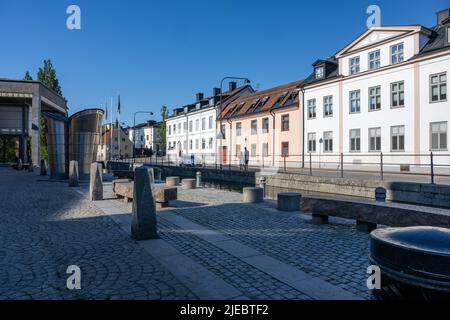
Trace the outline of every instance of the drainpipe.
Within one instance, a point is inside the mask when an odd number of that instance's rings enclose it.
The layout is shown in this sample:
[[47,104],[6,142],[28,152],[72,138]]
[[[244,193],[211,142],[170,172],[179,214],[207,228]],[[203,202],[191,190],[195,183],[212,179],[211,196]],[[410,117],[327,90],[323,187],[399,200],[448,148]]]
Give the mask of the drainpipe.
[[189,153],[189,123],[188,121],[189,119],[187,111],[185,114],[186,120],[186,151],[188,155]]
[[275,166],[275,113],[272,108],[269,111],[273,119],[272,132],[272,146],[273,152],[272,151],[273,164],[271,165]]
[[229,169],[231,170],[232,151],[232,133],[231,135],[232,129],[232,120],[228,119],[227,121],[229,124],[230,129],[229,134],[229,151],[228,149],[229,157]]
[[304,109],[305,101],[305,91],[303,87],[300,88],[300,89],[302,93],[302,105],[298,107],[301,109],[300,111],[302,115],[302,142],[301,140],[302,148],[302,169],[304,169],[305,165],[305,107]]

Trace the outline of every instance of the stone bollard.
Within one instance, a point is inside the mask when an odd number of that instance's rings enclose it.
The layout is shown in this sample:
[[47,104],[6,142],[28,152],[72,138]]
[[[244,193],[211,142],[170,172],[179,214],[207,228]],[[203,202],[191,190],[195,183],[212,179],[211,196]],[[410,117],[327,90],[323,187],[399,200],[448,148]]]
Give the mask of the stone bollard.
[[46,176],[47,174],[47,164],[45,159],[41,159],[40,171],[40,175],[42,176]]
[[263,189],[258,187],[248,187],[243,189],[243,202],[246,203],[256,203],[263,202],[264,198],[263,197]]
[[157,232],[156,205],[155,206],[154,190],[153,169],[149,168],[141,167],[136,169],[134,174],[133,201],[131,233],[133,239],[138,240],[142,240],[155,239],[159,238]]
[[201,188],[202,173],[199,170],[196,174],[196,188]]
[[178,177],[166,177],[166,186],[170,187],[177,186],[178,186],[180,182],[180,178]]
[[78,187],[79,185],[78,163],[78,162],[73,160],[71,160],[69,166],[69,187]]
[[196,185],[196,179],[183,179],[182,182],[182,189],[195,189]]
[[283,211],[291,212],[295,211],[299,211],[300,209],[301,193],[288,192],[286,193],[278,193],[277,198],[277,206],[278,210]]
[[260,188],[264,189],[263,190],[263,196],[265,199],[266,195],[266,179],[265,177],[261,177],[260,180]]
[[91,201],[94,201],[103,200],[103,190],[102,173],[102,169],[101,164],[95,162],[91,164],[90,171],[90,179],[89,196]]
[[17,170],[21,171],[22,169],[23,171],[23,166],[22,159],[19,158],[17,165]]
[[32,160],[30,160],[28,170],[30,172],[34,172],[34,169]]
[[375,189],[375,200],[378,202],[386,202],[386,189],[383,187],[379,187]]

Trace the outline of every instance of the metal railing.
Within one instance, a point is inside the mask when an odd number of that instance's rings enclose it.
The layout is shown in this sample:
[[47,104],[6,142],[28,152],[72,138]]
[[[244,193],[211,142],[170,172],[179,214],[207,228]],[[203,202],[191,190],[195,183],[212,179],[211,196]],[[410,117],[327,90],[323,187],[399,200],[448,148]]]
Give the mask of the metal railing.
[[247,164],[243,158],[235,155],[223,155],[212,153],[197,153],[179,156],[172,154],[164,156],[140,157],[132,159],[124,159],[119,161],[137,164],[143,163],[151,165],[168,166],[180,166],[209,168],[217,170],[267,171],[316,176],[386,180],[430,182],[434,184],[438,178],[440,183],[450,183],[450,154],[438,153],[433,152],[420,154],[393,152],[387,153],[377,152],[366,154],[349,152],[351,153],[308,153],[303,156],[299,154],[293,155],[249,154]]

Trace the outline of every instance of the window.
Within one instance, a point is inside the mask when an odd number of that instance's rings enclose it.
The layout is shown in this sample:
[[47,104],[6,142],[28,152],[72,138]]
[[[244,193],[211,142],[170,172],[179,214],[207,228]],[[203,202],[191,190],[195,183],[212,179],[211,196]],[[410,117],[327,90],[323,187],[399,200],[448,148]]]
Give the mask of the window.
[[359,113],[360,111],[360,90],[355,90],[357,91],[351,91],[350,94],[350,113]]
[[213,139],[211,136],[209,139],[209,149],[213,149]]
[[178,123],[178,132],[182,133],[181,132],[181,123]]
[[222,124],[221,128],[221,132],[223,136],[223,139],[226,139],[226,124]]
[[187,141],[185,141],[187,140],[183,141],[183,150],[186,150],[187,148]]
[[206,118],[202,118],[202,129],[203,131],[206,130]]
[[369,88],[369,111],[373,111],[380,110],[381,108],[381,87],[379,86],[375,87],[373,87]]
[[262,133],[268,133],[269,131],[269,118],[263,118],[262,121]]
[[281,120],[281,130],[284,131],[289,131],[289,115],[282,115]]
[[333,134],[330,130],[329,132],[324,132],[323,141],[324,139],[324,152],[332,152],[333,150]]
[[438,122],[436,123],[431,123],[430,126],[430,140],[431,150],[447,150],[447,122]]
[[209,125],[208,128],[211,129],[213,128],[213,116],[209,116],[209,120],[208,121]]
[[195,122],[195,131],[198,132],[199,130],[199,119],[196,119]]
[[351,130],[350,131],[350,152],[360,152],[361,150],[361,140],[360,129],[353,129]]
[[446,78],[446,74],[444,71],[444,73],[432,75],[430,78],[430,90],[431,102],[437,102],[444,101],[447,99]]
[[197,138],[195,141],[195,149],[198,150],[199,148],[199,141]]
[[202,149],[203,151],[206,147],[206,142],[205,138],[202,138]]
[[189,149],[192,150],[193,148],[193,143],[192,139],[190,140],[189,141]]
[[308,106],[308,119],[315,119],[316,117],[316,99],[310,99],[312,100],[308,100],[307,104]]
[[239,157],[241,153],[241,146],[240,145],[236,145],[236,157]]
[[391,107],[393,108],[400,107],[404,107],[404,98],[405,100],[404,93],[404,82],[402,81],[400,82],[392,83],[391,86]]
[[171,128],[172,128],[169,124],[168,129],[168,134],[171,135],[171,130],[172,132]]
[[193,128],[193,124],[192,120],[190,121],[189,122],[189,132],[192,132]]
[[173,133],[176,134],[176,124],[174,124],[173,127]]
[[282,146],[281,146],[282,148],[281,153],[282,157],[288,157],[289,155],[289,142],[282,142]]
[[237,122],[236,125],[236,136],[241,136],[242,132],[242,124],[241,122]]
[[323,101],[324,111],[324,117],[328,117],[333,115],[333,97],[331,96],[326,96]]
[[257,133],[257,120],[252,120],[251,123],[251,133],[252,135],[256,135]]
[[380,50],[378,50],[369,53],[369,69],[372,70],[378,69],[380,66]]
[[146,140],[149,141],[149,135],[146,135]]
[[268,157],[268,143],[263,143],[262,146],[262,156],[264,157]]
[[257,145],[255,144],[251,144],[251,157],[256,157],[257,149]]
[[183,122],[183,131],[186,132],[187,130],[187,122]]
[[404,48],[403,43],[392,46],[391,47],[391,64],[394,64],[399,63],[404,61]]
[[369,151],[381,151],[381,128],[377,127],[379,128],[370,128],[369,131]]
[[394,126],[392,127],[391,128],[391,151],[404,151],[405,149],[405,127],[403,126]]
[[355,74],[359,72],[360,70],[360,57],[358,56],[356,57],[350,58],[349,67],[350,74]]
[[308,133],[308,152],[316,152],[316,133]]
[[318,79],[323,79],[324,77],[324,67],[322,66],[323,67],[319,67],[315,68],[315,78]]

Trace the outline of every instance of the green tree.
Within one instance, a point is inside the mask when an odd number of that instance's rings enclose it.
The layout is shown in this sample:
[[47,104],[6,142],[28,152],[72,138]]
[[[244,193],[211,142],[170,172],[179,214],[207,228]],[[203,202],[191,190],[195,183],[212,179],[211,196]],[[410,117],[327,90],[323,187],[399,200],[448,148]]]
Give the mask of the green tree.
[[33,79],[29,72],[30,71],[26,71],[25,75],[23,79],[24,80],[28,81],[32,81]]
[[161,112],[162,122],[160,129],[161,151],[165,152],[166,148],[166,120],[168,116],[168,110],[166,106],[162,106],[161,108]]
[[39,68],[37,76],[37,80],[41,82],[57,93],[58,95],[62,96],[62,93],[61,88],[59,84],[59,80],[57,79],[56,72],[52,64],[51,60],[44,60],[44,66],[41,68]]
[[[57,78],[55,70],[50,59],[44,60],[43,64],[44,64],[42,68],[39,68],[37,75],[37,80],[41,82],[52,90],[59,95],[62,96],[62,91]],[[40,124],[41,129],[40,136],[40,144],[41,142],[40,150],[41,158],[47,158],[48,154],[47,147],[47,140],[48,130],[45,118],[41,115]]]

